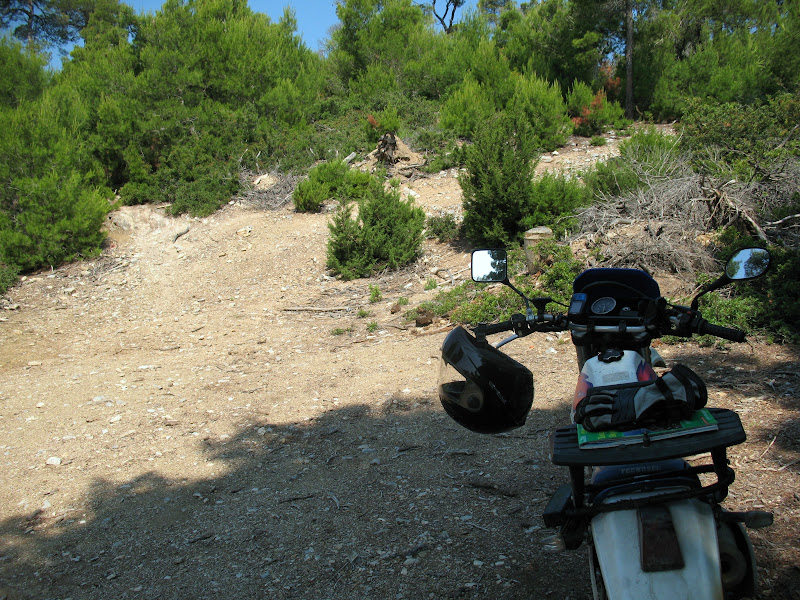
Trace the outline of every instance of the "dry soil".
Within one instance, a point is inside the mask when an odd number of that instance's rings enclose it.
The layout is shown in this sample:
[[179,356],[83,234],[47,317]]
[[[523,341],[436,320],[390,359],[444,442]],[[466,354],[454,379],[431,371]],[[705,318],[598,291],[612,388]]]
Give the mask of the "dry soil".
[[[442,412],[435,390],[439,347],[451,325],[443,320],[419,329],[402,314],[437,291],[424,289],[432,277],[444,289],[468,276],[466,249],[427,241],[423,258],[414,268],[347,283],[330,278],[324,267],[329,214],[296,214],[290,206],[266,212],[236,201],[208,219],[168,218],[160,207],[126,207],[111,216],[109,245],[100,258],[28,276],[6,295],[0,321],[0,599],[416,598],[591,598],[585,548],[573,553],[549,553],[540,512],[567,474],[549,463],[549,433],[567,422],[577,363],[568,338],[536,334],[505,348],[533,369],[538,391],[526,426],[505,435],[483,436],[461,429]],[[731,509],[761,508],[775,512],[775,527],[753,533],[764,598],[799,598],[800,424],[797,407],[799,360],[797,348],[754,343],[721,351],[686,344],[659,347],[668,361],[683,361],[708,376],[711,404],[737,409],[750,436],[730,453],[738,477],[727,504]],[[410,178],[403,186],[429,214],[460,212],[461,192],[452,172]],[[580,139],[550,158],[552,163],[585,162],[593,149]],[[408,307],[392,312],[400,297],[409,299]],[[371,303],[376,287],[383,299]]]

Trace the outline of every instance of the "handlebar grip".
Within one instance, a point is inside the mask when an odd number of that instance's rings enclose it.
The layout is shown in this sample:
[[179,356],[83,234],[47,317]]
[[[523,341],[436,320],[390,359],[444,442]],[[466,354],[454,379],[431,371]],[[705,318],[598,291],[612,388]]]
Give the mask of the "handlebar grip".
[[513,330],[513,326],[512,321],[507,321],[494,324],[480,324],[480,332],[486,335],[490,335],[509,331]]
[[745,332],[741,330],[717,325],[710,323],[706,320],[702,320],[697,329],[697,333],[703,335],[707,334],[735,342],[745,342]]

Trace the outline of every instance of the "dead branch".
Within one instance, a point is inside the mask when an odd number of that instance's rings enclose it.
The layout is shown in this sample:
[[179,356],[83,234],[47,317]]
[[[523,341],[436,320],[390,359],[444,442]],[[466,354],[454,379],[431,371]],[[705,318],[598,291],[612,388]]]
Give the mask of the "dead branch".
[[768,241],[764,231],[747,208],[730,197],[723,189],[724,185],[718,188],[712,187],[704,187],[701,179],[701,188],[703,196],[708,204],[711,213],[710,222],[725,225],[739,220],[743,221],[751,232],[764,241]]
[[294,190],[302,178],[298,176],[283,174],[274,171],[267,174],[276,182],[267,187],[256,186],[253,182],[260,178],[254,172],[247,170],[242,170],[239,175],[241,188],[236,198],[243,204],[264,210],[276,210],[281,208],[291,201]]
[[777,221],[769,222],[764,225],[765,228],[773,228],[786,222],[790,220],[800,218],[800,213],[792,215],[783,218]]

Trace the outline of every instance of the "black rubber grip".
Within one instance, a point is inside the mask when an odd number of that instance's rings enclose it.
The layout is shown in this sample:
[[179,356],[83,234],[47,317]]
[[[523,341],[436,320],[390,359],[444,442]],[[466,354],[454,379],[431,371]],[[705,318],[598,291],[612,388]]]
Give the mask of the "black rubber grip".
[[513,325],[511,321],[507,321],[494,324],[489,324],[481,325],[483,333],[486,335],[490,335],[509,331],[513,330]]
[[702,335],[710,335],[736,342],[745,342],[745,332],[738,329],[725,327],[713,324],[703,320],[698,327],[698,333]]

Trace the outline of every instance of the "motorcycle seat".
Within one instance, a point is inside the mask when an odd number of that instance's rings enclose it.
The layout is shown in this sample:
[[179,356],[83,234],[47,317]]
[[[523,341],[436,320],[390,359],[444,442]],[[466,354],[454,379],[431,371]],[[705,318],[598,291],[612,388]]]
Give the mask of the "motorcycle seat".
[[689,465],[685,460],[678,458],[668,460],[600,467],[594,469],[591,480],[591,484],[594,489],[598,490],[592,499],[592,504],[599,504],[614,496],[642,492],[674,491],[678,489],[692,489],[701,487],[701,483],[696,474],[691,471]]
[[607,485],[613,482],[634,477],[663,475],[665,473],[674,473],[678,476],[681,471],[688,467],[686,461],[680,458],[649,462],[596,467],[593,471],[591,479],[591,483],[595,485]]

